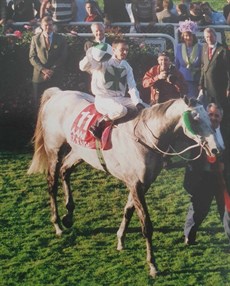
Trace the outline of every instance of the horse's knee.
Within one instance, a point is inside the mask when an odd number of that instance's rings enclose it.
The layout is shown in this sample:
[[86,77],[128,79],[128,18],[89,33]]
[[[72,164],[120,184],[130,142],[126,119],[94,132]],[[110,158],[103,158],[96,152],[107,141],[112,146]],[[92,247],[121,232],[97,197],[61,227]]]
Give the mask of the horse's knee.
[[150,221],[146,223],[145,223],[142,228],[142,233],[145,238],[152,238],[153,233],[153,229],[152,222]]

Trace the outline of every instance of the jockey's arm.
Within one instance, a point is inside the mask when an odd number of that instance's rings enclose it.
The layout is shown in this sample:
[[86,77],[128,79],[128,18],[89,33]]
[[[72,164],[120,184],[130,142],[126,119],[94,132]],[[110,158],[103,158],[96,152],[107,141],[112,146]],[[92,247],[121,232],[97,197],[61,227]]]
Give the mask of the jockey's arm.
[[134,105],[136,106],[139,103],[143,103],[142,99],[140,97],[139,92],[136,86],[136,84],[133,73],[131,66],[127,63],[127,78],[128,92]]
[[102,63],[97,61],[93,59],[92,54],[92,48],[89,48],[86,53],[86,55],[79,63],[79,67],[81,71],[85,71],[91,73],[92,73],[93,70],[98,70],[102,68]]

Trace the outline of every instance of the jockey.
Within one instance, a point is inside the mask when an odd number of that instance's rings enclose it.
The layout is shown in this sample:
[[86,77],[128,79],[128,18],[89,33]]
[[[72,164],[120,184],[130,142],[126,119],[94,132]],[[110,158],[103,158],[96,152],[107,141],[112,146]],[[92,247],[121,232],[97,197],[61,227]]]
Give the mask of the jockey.
[[[107,44],[100,44],[103,45],[102,50],[107,50],[107,60],[110,53],[110,59],[106,61],[102,60],[106,57],[100,58],[95,56],[95,50],[97,46],[88,49],[84,58],[79,63],[80,70],[88,72],[92,74],[91,89],[95,97],[95,106],[98,112],[104,116],[97,123],[90,128],[90,132],[96,137],[100,139],[105,125],[106,121],[119,119],[127,114],[127,107],[137,106],[138,111],[142,109],[146,106],[141,99],[138,92],[133,74],[132,68],[125,59],[126,59],[128,51],[128,44],[123,39],[119,39],[113,42],[112,47]],[[127,88],[127,86],[130,97],[125,97]],[[111,52],[108,51],[110,47]]]

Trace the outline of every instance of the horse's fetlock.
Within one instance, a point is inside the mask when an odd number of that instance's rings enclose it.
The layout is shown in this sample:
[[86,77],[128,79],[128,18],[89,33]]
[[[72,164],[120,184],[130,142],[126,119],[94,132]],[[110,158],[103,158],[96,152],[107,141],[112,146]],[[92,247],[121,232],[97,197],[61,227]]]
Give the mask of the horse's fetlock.
[[66,209],[71,212],[75,209],[75,205],[73,201],[69,201],[66,205]]

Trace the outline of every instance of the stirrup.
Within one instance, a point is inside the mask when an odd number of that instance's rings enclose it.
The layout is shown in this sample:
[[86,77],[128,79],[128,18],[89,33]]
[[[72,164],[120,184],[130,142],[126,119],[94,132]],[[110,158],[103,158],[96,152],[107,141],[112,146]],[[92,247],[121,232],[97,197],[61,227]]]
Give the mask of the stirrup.
[[95,138],[100,139],[101,139],[103,131],[103,130],[100,129],[102,128],[92,125],[89,129],[89,131]]

